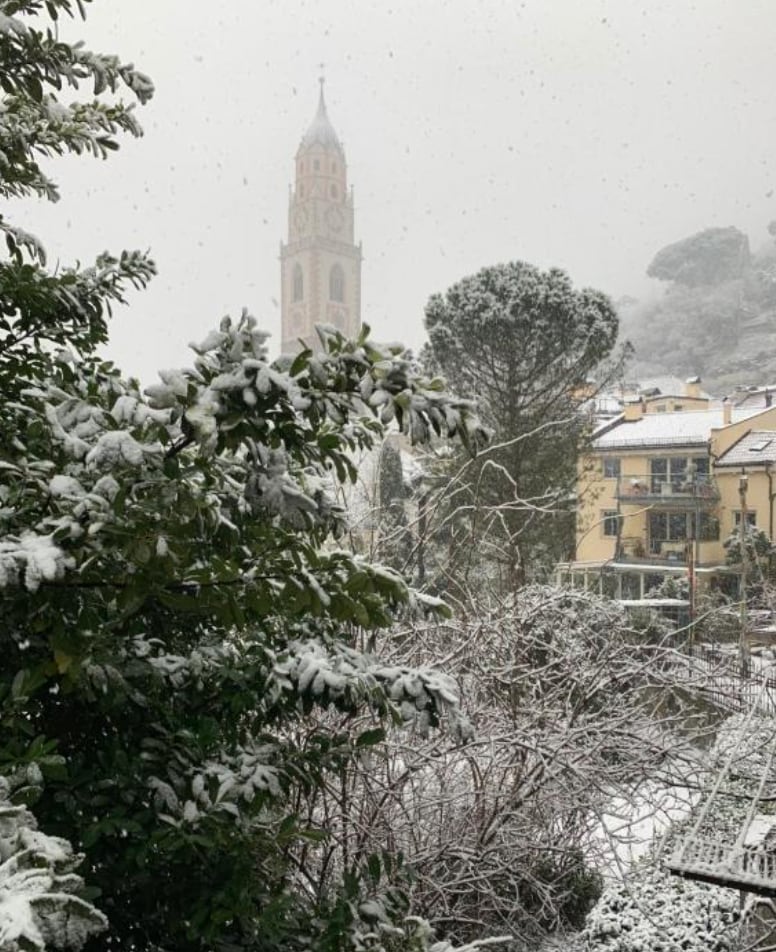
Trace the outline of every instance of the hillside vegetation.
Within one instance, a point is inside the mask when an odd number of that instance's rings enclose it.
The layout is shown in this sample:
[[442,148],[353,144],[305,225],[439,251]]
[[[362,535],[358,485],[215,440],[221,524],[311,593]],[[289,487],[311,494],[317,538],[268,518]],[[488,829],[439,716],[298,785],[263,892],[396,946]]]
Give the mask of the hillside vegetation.
[[666,246],[657,253],[647,268],[647,274],[663,283],[664,291],[652,302],[621,302],[621,317],[624,335],[634,344],[635,354],[632,370],[642,376],[655,373],[700,374],[708,388],[723,393],[739,385],[768,382],[776,378],[776,222],[769,225],[770,240],[753,253],[747,236],[736,227],[710,228]]

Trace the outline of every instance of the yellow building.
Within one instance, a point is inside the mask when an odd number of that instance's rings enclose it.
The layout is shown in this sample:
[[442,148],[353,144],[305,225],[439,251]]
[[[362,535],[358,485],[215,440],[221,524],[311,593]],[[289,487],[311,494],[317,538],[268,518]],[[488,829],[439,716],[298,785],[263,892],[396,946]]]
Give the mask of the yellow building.
[[669,398],[635,399],[626,405],[622,414],[596,431],[591,453],[581,460],[579,469],[577,530],[575,560],[558,566],[558,582],[592,588],[621,599],[640,599],[668,575],[693,578],[699,586],[717,586],[734,593],[738,583],[737,575],[725,564],[724,540],[740,525],[743,508],[745,521],[774,536],[774,483],[776,475],[776,409],[767,398],[758,406],[733,407],[729,402],[718,404],[701,394],[698,379],[687,383],[686,393]]
[[330,324],[352,338],[360,332],[362,248],[354,239],[354,206],[352,189],[348,189],[347,168],[343,147],[328,117],[321,80],[318,108],[312,123],[303,137],[295,158],[295,184],[289,195],[288,242],[281,245],[281,347],[283,354],[299,351],[300,340],[313,348],[319,347],[315,324]]

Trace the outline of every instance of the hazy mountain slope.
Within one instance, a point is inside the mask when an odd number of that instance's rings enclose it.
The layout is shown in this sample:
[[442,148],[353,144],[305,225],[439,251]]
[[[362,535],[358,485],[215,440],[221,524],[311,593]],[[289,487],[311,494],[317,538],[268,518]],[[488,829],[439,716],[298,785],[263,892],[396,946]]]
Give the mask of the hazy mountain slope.
[[[629,338],[636,349],[631,370],[638,375],[655,373],[700,374],[708,388],[723,392],[737,385],[776,381],[776,249],[772,242],[755,253],[750,252],[748,238],[735,227],[709,229],[670,245],[658,252],[646,272],[661,281],[663,291],[651,302],[623,301],[620,305],[623,336]],[[772,237],[776,232],[776,222],[769,227]]]

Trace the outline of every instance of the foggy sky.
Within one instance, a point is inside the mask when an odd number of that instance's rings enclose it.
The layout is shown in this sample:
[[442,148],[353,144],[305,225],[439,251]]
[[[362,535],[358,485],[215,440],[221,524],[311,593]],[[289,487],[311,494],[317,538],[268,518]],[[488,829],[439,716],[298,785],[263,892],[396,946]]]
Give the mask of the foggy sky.
[[735,225],[748,232],[754,247],[766,241],[765,225],[776,216],[774,57],[776,22],[772,0],[479,0],[230,0],[229,4],[188,0],[96,0],[86,23],[61,21],[63,38],[84,38],[88,47],[132,61],[155,81],[157,96],[137,113],[147,133],[142,140],[122,139],[121,151],[106,162],[81,157],[45,164],[63,191],[61,203],[13,202],[8,218],[42,238],[52,260],[87,262],[104,249],[149,248],[161,271],[150,288],[117,312],[107,353],[127,371],[151,382],[156,369],[190,363],[186,343],[203,337],[222,315],[248,307],[272,333],[272,351],[279,349],[279,242],[287,237],[287,204],[295,151],[316,110],[319,64],[324,62],[329,115],[344,145],[356,202],[356,237],[363,241],[362,315],[379,339],[402,340],[417,349],[424,339],[421,316],[428,296],[483,266],[515,258],[568,270],[574,282],[620,296],[653,294],[644,269],[659,247],[706,227]]

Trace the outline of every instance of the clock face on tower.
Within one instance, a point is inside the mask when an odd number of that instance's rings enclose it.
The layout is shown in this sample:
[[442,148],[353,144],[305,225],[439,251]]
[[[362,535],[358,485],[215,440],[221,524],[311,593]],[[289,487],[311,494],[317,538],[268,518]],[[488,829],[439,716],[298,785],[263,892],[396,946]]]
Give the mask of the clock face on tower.
[[326,224],[329,230],[336,234],[340,232],[344,225],[344,216],[341,210],[336,207],[329,207],[324,214]]

